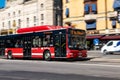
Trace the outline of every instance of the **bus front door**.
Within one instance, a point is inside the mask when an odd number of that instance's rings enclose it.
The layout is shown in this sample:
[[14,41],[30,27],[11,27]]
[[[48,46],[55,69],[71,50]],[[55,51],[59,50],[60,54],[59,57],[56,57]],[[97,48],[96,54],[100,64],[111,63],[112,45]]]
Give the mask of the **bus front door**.
[[54,38],[55,42],[54,40],[55,50],[55,57],[66,57],[66,35],[64,34],[57,34],[56,36],[55,34],[55,40]]
[[26,58],[31,58],[31,45],[32,47],[31,37],[24,37],[23,42],[23,57]]

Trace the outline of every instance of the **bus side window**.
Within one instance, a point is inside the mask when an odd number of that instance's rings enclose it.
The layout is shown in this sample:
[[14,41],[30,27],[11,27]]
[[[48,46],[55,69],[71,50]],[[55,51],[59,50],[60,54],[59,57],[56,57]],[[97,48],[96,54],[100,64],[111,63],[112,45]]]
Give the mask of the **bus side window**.
[[9,48],[14,46],[10,43],[12,43],[11,40],[7,39],[9,40],[6,40],[6,47]]
[[47,39],[45,38],[43,38],[43,46],[47,46]]
[[23,42],[19,40],[17,40],[15,46],[16,47],[23,47]]
[[33,47],[41,47],[42,44],[41,39],[39,36],[36,36],[33,40]]
[[46,35],[44,39],[43,37],[43,46],[48,46],[46,47],[53,46],[53,39],[52,35]]

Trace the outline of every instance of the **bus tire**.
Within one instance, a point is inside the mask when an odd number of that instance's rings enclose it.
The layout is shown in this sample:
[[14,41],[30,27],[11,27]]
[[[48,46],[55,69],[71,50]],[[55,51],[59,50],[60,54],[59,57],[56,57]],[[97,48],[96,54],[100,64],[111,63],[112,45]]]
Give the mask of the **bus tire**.
[[51,60],[51,55],[49,51],[45,51],[43,58],[44,56],[44,60],[49,61]]
[[7,59],[12,59],[13,58],[12,55],[12,51],[8,51]]

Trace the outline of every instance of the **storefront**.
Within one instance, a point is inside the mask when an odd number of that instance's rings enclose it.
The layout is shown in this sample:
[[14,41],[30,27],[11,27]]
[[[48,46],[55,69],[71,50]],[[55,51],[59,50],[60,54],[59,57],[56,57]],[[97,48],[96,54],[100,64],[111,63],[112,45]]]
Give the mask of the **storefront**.
[[7,29],[3,29],[0,31],[0,35],[7,35],[8,34],[8,30]]
[[120,34],[111,34],[107,35],[87,35],[86,40],[87,38],[87,46],[88,50],[100,50],[102,46],[106,43],[111,40],[120,40]]
[[4,35],[13,34],[13,31],[15,30],[11,29],[7,30],[9,29],[3,29],[0,31],[0,35]]

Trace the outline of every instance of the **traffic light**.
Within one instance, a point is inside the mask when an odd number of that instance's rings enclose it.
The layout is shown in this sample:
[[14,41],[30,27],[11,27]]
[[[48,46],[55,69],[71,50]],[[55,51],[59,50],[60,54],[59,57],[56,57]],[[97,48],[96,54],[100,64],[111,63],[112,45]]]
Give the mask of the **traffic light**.
[[117,20],[119,24],[120,22],[120,10],[118,10],[117,13]]

